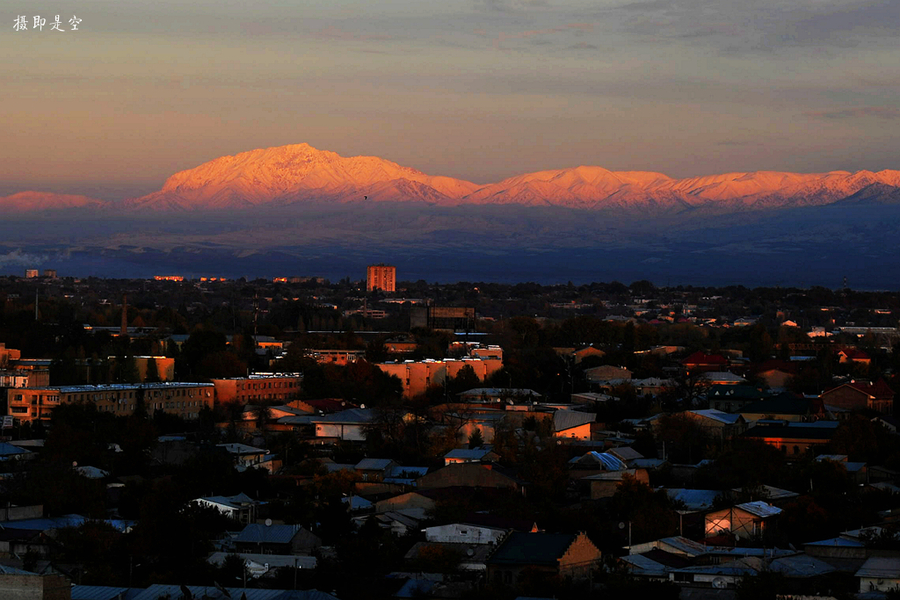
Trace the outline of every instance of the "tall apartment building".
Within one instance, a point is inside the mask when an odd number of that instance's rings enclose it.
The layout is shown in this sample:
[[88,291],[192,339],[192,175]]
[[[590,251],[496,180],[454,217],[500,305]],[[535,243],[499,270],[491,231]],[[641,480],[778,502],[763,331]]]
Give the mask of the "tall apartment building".
[[385,292],[396,292],[396,267],[382,264],[368,266],[367,271],[367,291],[378,289]]

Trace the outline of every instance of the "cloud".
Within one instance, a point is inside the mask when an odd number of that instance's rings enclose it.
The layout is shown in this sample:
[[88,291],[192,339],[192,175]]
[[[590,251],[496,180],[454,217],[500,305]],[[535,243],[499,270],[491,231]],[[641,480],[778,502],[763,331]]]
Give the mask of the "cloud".
[[608,9],[609,19],[621,19],[621,30],[638,35],[651,35],[658,39],[683,39],[717,47],[728,52],[742,51],[767,52],[784,48],[811,47],[852,48],[871,41],[896,38],[896,24],[900,15],[900,0],[819,0],[778,3],[762,0],[683,0],[676,2],[665,0],[647,0]]
[[[523,39],[561,34],[573,34],[577,36],[582,35],[586,32],[592,31],[595,26],[591,23],[584,23],[578,22],[555,27],[522,31],[514,33],[509,33],[501,32],[492,40],[493,48],[500,49],[500,44],[505,41],[519,39]],[[576,43],[575,47],[582,47],[581,45]],[[538,44],[538,42],[530,42],[533,44]],[[478,30],[478,32],[484,32],[484,30]],[[583,47],[588,47],[588,44]]]
[[854,107],[850,108],[828,111],[819,111],[805,112],[804,115],[809,117],[829,119],[844,119],[851,118],[872,117],[884,119],[893,119],[900,118],[900,109],[889,107]]
[[4,255],[0,254],[0,267],[21,266],[32,268],[49,260],[48,256],[44,255],[39,255],[24,253],[18,249]]
[[545,0],[476,0],[476,7],[486,10],[496,12],[516,12],[536,8],[546,7],[549,3]]
[[382,34],[359,34],[338,29],[333,26],[329,26],[314,33],[315,37],[326,39],[335,39],[349,41],[389,40],[393,39],[393,36]]

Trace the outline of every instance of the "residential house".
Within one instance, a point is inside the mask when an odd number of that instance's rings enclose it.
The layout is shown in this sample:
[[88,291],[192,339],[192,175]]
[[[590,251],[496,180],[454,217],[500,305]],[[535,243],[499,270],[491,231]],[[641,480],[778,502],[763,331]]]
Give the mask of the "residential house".
[[498,545],[508,533],[508,528],[493,527],[462,522],[463,523],[453,523],[425,528],[424,531],[426,540],[430,542],[436,542],[462,544],[483,544]]
[[708,537],[713,537],[725,533],[729,533],[739,539],[755,540],[761,538],[773,525],[774,520],[783,510],[762,501],[755,501],[740,504],[727,508],[707,513],[705,520],[705,532]]
[[4,442],[0,442],[0,462],[11,461],[17,461],[30,460],[36,457],[36,453],[34,451]]
[[624,469],[626,470],[608,471],[592,475],[582,478],[583,481],[587,481],[590,486],[590,499],[593,500],[604,498],[612,497],[626,478],[632,478],[639,482],[649,485],[649,475],[647,469]]
[[729,413],[735,413],[740,412],[743,407],[749,404],[771,397],[769,393],[754,386],[746,385],[712,385],[706,392],[706,397],[710,408]]
[[526,570],[564,578],[585,579],[600,564],[601,552],[583,532],[575,535],[568,534],[530,533],[512,532],[487,561],[487,573],[488,581],[500,584],[513,584],[519,582],[522,574]]
[[861,485],[867,482],[867,466],[865,462],[850,462],[847,455],[820,455],[816,457],[816,462],[828,461],[836,464],[846,471],[855,484]]
[[869,557],[855,575],[859,580],[859,594],[870,592],[900,592],[900,560],[896,557],[874,557]]
[[710,438],[720,441],[728,440],[742,433],[746,428],[747,424],[741,415],[727,413],[714,409],[700,409],[684,411],[683,416],[696,422]]
[[299,525],[259,524],[247,524],[234,540],[235,547],[240,552],[264,554],[295,554],[308,555],[314,550],[322,545],[321,539],[317,536]]
[[573,410],[558,410],[553,413],[553,426],[556,437],[571,438],[585,440],[591,440],[592,427],[596,418],[596,413],[589,413]]
[[841,411],[856,411],[866,409],[889,415],[893,414],[894,391],[880,378],[875,384],[859,381],[852,381],[823,392],[820,396],[826,408],[833,407]]
[[411,568],[417,571],[427,565],[437,557],[454,557],[458,561],[458,570],[482,573],[486,571],[488,559],[495,549],[495,545],[483,544],[455,543],[431,541],[425,541],[414,544],[403,558],[410,564]]
[[581,363],[585,358],[592,357],[601,358],[607,354],[604,351],[592,346],[587,346],[567,353],[574,358],[574,363],[577,365]]
[[506,473],[501,469],[492,465],[476,463],[464,463],[460,464],[451,464],[425,475],[417,480],[417,487],[421,490],[450,487],[501,488],[506,488],[516,490],[523,490],[523,482]]
[[382,500],[375,502],[375,512],[379,513],[393,512],[411,509],[420,509],[427,512],[433,511],[436,506],[435,500],[427,493],[417,491],[415,492],[408,492]]
[[622,471],[628,468],[625,460],[613,452],[605,452],[589,451],[583,455],[575,457],[569,460],[569,468],[573,470],[594,472],[615,471]]
[[[242,553],[236,555],[243,560],[248,576],[254,579],[269,576],[274,576],[279,568],[308,569],[315,569],[317,565],[317,558],[312,556]],[[208,564],[220,567],[224,565],[229,553],[223,552],[214,552],[207,559]]]
[[194,499],[192,503],[202,507],[208,507],[213,508],[228,517],[245,524],[251,523],[256,520],[259,503],[245,494],[241,493],[233,496],[211,496]]
[[748,404],[737,411],[749,424],[762,420],[776,420],[790,422],[812,422],[826,417],[822,401],[817,398],[813,399],[801,397],[789,393],[785,393],[780,395]]
[[455,449],[448,452],[444,455],[444,465],[467,463],[483,463],[495,462],[499,460],[499,455],[492,451],[491,446],[484,446],[475,448]]
[[702,381],[709,385],[741,385],[747,383],[746,379],[733,373],[725,371],[705,371],[701,377]]
[[789,457],[799,457],[818,448],[826,445],[830,442],[839,423],[835,421],[799,422],[792,422],[780,420],[758,420],[755,425],[742,434],[741,438],[757,440],[780,449]]
[[848,347],[839,350],[837,353],[838,360],[840,364],[851,364],[867,366],[871,364],[872,360],[870,356],[864,352],[855,348]]
[[607,453],[614,456],[624,462],[626,465],[631,466],[633,462],[638,461],[645,458],[642,454],[630,446],[626,445],[608,448]]
[[280,467],[280,461],[274,462],[273,457],[268,450],[239,443],[227,443],[225,444],[218,444],[216,448],[221,448],[229,454],[235,462],[235,466],[240,470],[251,468],[261,468],[273,473]]
[[366,429],[375,418],[375,413],[372,409],[360,408],[353,408],[327,415],[316,416],[309,420],[315,425],[315,436],[325,441],[366,441]]
[[730,495],[733,500],[738,503],[759,500],[764,500],[771,505],[783,508],[785,505],[794,501],[799,497],[798,493],[768,485],[762,485],[754,488],[734,488],[730,490]]
[[797,364],[777,359],[769,359],[755,366],[751,369],[754,378],[761,381],[770,388],[785,388],[791,379],[797,374],[798,370]]
[[674,387],[674,382],[670,379],[666,379],[655,377],[640,379],[632,379],[630,383],[638,396],[657,396],[667,389]]
[[365,458],[355,465],[355,470],[360,476],[363,482],[382,482],[391,473],[394,468],[398,466],[395,462],[389,459]]
[[474,388],[460,393],[458,396],[461,402],[474,403],[501,403],[512,402],[516,404],[531,403],[540,400],[541,395],[533,390],[529,389],[513,388]]
[[632,379],[632,372],[626,368],[610,365],[603,365],[587,369],[584,372],[586,380],[593,383],[604,382],[614,382],[627,381]]
[[689,373],[700,372],[717,371],[722,369],[728,365],[728,360],[724,357],[720,355],[708,355],[698,350],[681,361],[683,366]]

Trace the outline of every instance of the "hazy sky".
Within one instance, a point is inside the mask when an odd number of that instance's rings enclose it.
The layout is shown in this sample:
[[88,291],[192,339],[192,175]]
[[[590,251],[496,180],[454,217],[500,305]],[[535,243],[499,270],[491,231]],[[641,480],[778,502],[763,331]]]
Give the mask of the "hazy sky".
[[[624,0],[202,0],[0,0],[0,195],[28,189],[77,192],[108,199],[158,190],[168,175],[220,156],[257,148],[303,142],[344,155],[373,154],[425,171],[483,183],[530,171],[590,164],[617,170],[653,170],[676,176],[765,169],[811,171],[900,168],[900,0],[876,2],[849,0],[690,0],[631,2]],[[28,17],[28,31],[13,30],[19,15]],[[42,32],[32,29],[35,15],[48,19]],[[66,32],[49,31],[57,13]],[[72,15],[82,20],[77,31],[69,31]]]

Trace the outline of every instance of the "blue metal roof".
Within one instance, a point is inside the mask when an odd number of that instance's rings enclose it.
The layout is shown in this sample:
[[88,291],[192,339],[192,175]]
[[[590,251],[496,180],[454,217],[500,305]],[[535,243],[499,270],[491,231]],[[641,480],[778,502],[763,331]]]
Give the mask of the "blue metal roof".
[[678,489],[665,489],[670,500],[684,503],[686,508],[695,511],[704,510],[712,507],[714,499],[722,493],[714,490]]
[[74,585],[71,589],[71,596],[72,600],[132,600],[139,594],[144,591],[142,588],[133,588],[102,586]]
[[248,524],[234,540],[238,542],[253,543],[277,543],[282,544],[289,543],[293,538],[303,527],[299,525],[272,525]]
[[[59,517],[52,517],[33,519],[28,519],[0,522],[0,526],[9,529],[43,531],[51,529],[60,529],[70,527],[78,527],[87,522],[93,520],[76,514],[70,514]],[[110,525],[121,532],[125,532],[134,526],[136,521],[109,519],[100,521]]]
[[0,444],[0,456],[11,456],[15,455],[31,453],[32,451],[24,449],[14,445],[4,442]]
[[[246,600],[337,600],[334,596],[317,590],[278,590],[242,588],[223,588],[231,595],[227,596],[213,586],[186,586],[194,598],[208,598],[212,600],[227,600],[229,596],[232,600],[238,600],[242,598],[242,594],[246,595]],[[182,598],[183,593],[180,585],[167,585],[157,584],[149,587],[130,600],[157,600]]]

